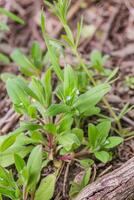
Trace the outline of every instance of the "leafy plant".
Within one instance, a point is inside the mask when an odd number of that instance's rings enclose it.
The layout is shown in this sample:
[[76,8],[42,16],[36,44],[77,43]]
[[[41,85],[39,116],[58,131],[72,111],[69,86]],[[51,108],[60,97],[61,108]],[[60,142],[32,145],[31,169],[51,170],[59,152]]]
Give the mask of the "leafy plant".
[[[0,7],[0,14],[4,16],[6,16],[11,19],[11,20],[23,25],[25,24],[24,20],[23,20],[19,17],[17,16],[13,13],[5,9]],[[0,62],[4,64],[9,64],[10,62],[9,57],[2,53],[0,53]],[[9,31],[9,27],[6,22],[5,23],[3,19],[3,22],[1,19],[0,26],[0,31],[4,31],[3,32],[5,31]]]
[[101,162],[106,163],[110,160],[111,160],[111,154],[107,151],[110,149],[118,145],[123,142],[123,139],[121,137],[113,136],[108,137],[111,126],[111,123],[109,121],[105,121],[100,123],[96,126],[92,124],[89,124],[88,129],[88,133],[89,145],[91,152],[93,152],[96,158],[100,160]]
[[[62,42],[52,38],[47,34],[45,26],[45,17],[42,11],[41,20],[41,27],[43,35],[47,48],[47,53],[44,55],[38,43],[34,42],[31,48],[30,55],[26,56],[17,48],[11,55],[12,60],[17,63],[23,76],[17,76],[5,73],[0,77],[5,81],[8,94],[12,101],[15,111],[24,116],[26,120],[20,122],[19,128],[5,136],[0,136],[0,161],[1,169],[0,178],[1,176],[0,193],[2,196],[6,196],[13,200],[21,199],[25,200],[29,199],[41,200],[45,197],[46,200],[52,199],[54,193],[56,180],[64,163],[78,162],[84,169],[84,175],[80,183],[73,183],[70,192],[71,197],[75,195],[90,182],[91,171],[93,163],[97,160],[106,163],[112,159],[112,153],[111,149],[123,142],[123,139],[114,135],[111,128],[111,124],[116,124],[120,126],[120,119],[114,114],[114,118],[106,116],[100,106],[104,101],[108,108],[113,113],[112,109],[104,97],[111,89],[110,83],[117,73],[117,68],[107,77],[103,76],[105,70],[104,65],[106,57],[101,55],[97,50],[90,54],[92,66],[88,67],[79,54],[78,47],[82,26],[82,20],[77,26],[77,35],[75,38],[67,22],[67,12],[69,5],[69,1],[63,0],[58,0],[53,5],[47,1],[47,5],[52,9],[63,25],[65,33],[62,37]],[[72,66],[66,63],[63,69],[60,65],[60,54],[62,50],[64,56],[63,50],[66,46],[70,47],[73,53],[77,58],[78,66]],[[42,170],[50,164],[54,167],[54,172],[46,177],[42,177],[43,175]],[[15,164],[17,172],[14,178],[11,172],[8,172],[6,168]],[[97,81],[93,78],[96,71],[102,75],[102,80]],[[8,182],[5,174],[8,173]],[[58,165],[54,164],[58,161]]]
[[129,88],[134,89],[134,77],[132,77],[126,76],[125,81],[125,83]]

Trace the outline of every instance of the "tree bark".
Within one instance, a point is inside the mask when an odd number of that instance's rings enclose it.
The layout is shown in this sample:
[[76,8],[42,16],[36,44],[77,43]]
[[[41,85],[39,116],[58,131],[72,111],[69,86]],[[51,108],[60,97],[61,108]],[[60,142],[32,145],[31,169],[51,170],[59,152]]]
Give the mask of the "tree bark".
[[93,183],[92,183],[83,189],[81,192],[74,200],[134,200],[134,158],[132,158],[124,164],[119,168],[108,174],[98,179]]

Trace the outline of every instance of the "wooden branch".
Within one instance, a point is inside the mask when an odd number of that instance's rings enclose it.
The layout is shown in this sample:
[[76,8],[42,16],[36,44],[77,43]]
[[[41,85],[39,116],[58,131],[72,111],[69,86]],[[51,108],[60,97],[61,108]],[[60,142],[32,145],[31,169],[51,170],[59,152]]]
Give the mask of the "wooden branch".
[[83,189],[81,193],[74,199],[77,200],[134,200],[134,158],[132,158],[124,164],[119,168],[108,174],[104,176],[103,176],[93,183],[92,183]]

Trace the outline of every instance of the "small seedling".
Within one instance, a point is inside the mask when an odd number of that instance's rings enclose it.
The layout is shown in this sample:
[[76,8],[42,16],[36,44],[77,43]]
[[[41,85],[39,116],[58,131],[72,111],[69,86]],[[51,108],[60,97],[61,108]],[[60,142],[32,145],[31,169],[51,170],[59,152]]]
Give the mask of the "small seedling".
[[128,75],[125,79],[125,83],[130,89],[134,89],[134,77],[130,77]]
[[[0,15],[5,16],[11,19],[11,20],[23,25],[26,23],[22,20],[22,19],[11,12],[3,8],[0,8]],[[9,57],[2,53],[0,53],[0,63],[5,64],[9,64],[10,62]],[[10,30],[9,27],[6,22],[5,22],[1,20],[0,25],[0,31],[5,32],[9,31]]]

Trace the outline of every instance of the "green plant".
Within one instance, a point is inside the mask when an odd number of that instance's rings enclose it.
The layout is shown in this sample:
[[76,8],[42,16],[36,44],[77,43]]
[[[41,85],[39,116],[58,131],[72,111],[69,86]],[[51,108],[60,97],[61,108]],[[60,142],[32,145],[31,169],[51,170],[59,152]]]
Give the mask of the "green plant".
[[132,77],[126,76],[125,81],[125,83],[129,88],[134,89],[134,77]]
[[[11,12],[3,8],[0,8],[0,14],[9,18],[13,21],[14,21],[20,24],[24,25],[25,23],[22,19]],[[9,31],[9,26],[7,24],[7,20],[3,20],[3,22],[1,19],[0,26],[0,31],[5,32]],[[10,62],[9,57],[2,53],[0,53],[0,62],[2,62],[4,64],[9,64]]]
[[[5,196],[9,198],[14,200],[18,200],[27,199],[29,195],[36,200],[38,200],[42,199],[40,195],[44,196],[45,194],[46,199],[50,199],[52,197],[55,184],[56,178],[55,174],[50,174],[47,178],[43,178],[40,184],[37,188],[37,185],[39,181],[41,173],[41,170],[43,166],[42,158],[43,156],[42,149],[41,145],[37,145],[32,151],[28,159],[27,164],[25,162],[20,156],[19,154],[14,154],[14,160],[17,171],[18,172],[17,176],[17,180],[13,177],[13,173],[11,170],[9,171],[2,167],[0,167],[0,193]],[[37,189],[35,192],[36,187]]]
[[[7,92],[13,103],[15,111],[24,116],[26,120],[21,121],[19,128],[5,136],[0,136],[0,162],[1,168],[0,181],[6,181],[0,187],[0,192],[3,196],[7,196],[11,199],[21,199],[25,200],[29,199],[41,200],[45,196],[47,200],[52,198],[54,191],[56,180],[64,163],[78,162],[83,167],[85,174],[79,184],[73,182],[70,192],[71,196],[75,195],[85,186],[89,183],[90,179],[92,166],[96,159],[104,163],[106,163],[112,159],[111,149],[123,142],[123,138],[115,136],[111,128],[111,124],[113,124],[121,119],[115,120],[105,115],[101,109],[101,102],[104,101],[104,97],[111,89],[110,83],[117,72],[117,68],[107,76],[104,64],[107,57],[103,57],[98,51],[94,51],[91,55],[91,66],[89,67],[85,64],[78,52],[78,46],[82,25],[82,20],[77,26],[77,35],[75,40],[70,28],[67,24],[67,10],[69,6],[68,1],[64,0],[58,0],[54,5],[47,3],[54,11],[62,23],[66,33],[62,37],[64,41],[59,41],[50,37],[46,32],[45,23],[45,18],[42,11],[41,20],[41,27],[44,39],[48,50],[44,56],[38,43],[34,42],[32,46],[30,55],[26,56],[18,49],[13,52],[11,58],[18,64],[23,76],[17,76],[5,73],[1,77],[6,83]],[[60,54],[65,55],[63,50],[66,45],[70,46],[73,53],[77,56],[78,62],[78,66],[71,66],[66,63],[63,70],[60,66]],[[54,173],[42,179],[42,175],[41,170],[51,164],[54,168]],[[5,168],[15,164],[17,171],[17,180]],[[95,81],[93,76],[97,71],[102,75],[103,79],[99,81]],[[10,174],[8,184],[4,174],[6,173]],[[56,80],[52,78],[56,76]],[[96,116],[95,121],[93,117]]]

